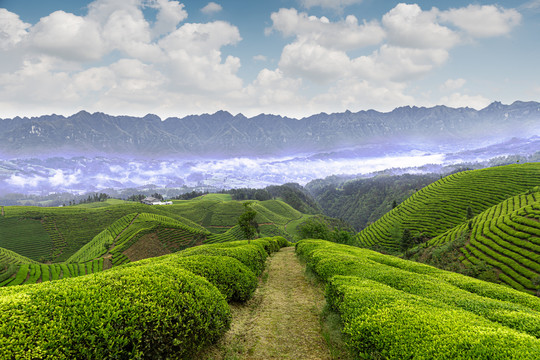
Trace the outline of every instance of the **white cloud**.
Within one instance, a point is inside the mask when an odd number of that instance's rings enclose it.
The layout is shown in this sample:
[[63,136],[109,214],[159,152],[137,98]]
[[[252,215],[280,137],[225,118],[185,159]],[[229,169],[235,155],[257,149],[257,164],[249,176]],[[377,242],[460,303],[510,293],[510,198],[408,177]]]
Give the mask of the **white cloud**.
[[351,5],[360,3],[364,0],[300,0],[301,4],[306,8],[317,7],[333,9],[339,10]]
[[254,108],[264,109],[271,112],[273,107],[288,107],[300,104],[306,101],[298,94],[302,83],[301,79],[295,79],[286,77],[281,70],[273,70],[263,69],[258,75],[255,81],[247,87],[245,91],[248,98],[257,101],[251,106]]
[[209,3],[201,9],[201,13],[202,12],[207,15],[216,13],[221,11],[222,10],[222,6],[214,2],[211,2]]
[[521,15],[516,9],[507,9],[494,5],[470,5],[464,8],[452,9],[444,11],[439,14],[442,21],[450,23],[465,31],[472,36],[481,38],[505,35],[509,33],[512,29],[520,23],[521,19]]
[[23,187],[32,187],[34,188],[38,186],[41,182],[46,181],[46,178],[37,175],[31,176],[12,175],[7,179],[5,180],[8,184],[13,186],[25,188]]
[[283,50],[279,64],[280,69],[290,76],[296,76],[305,77],[319,83],[323,83],[341,78],[349,71],[351,62],[349,58],[345,52],[326,48],[314,42],[302,41],[297,41],[287,45]]
[[67,187],[79,183],[80,180],[79,177],[81,174],[81,170],[78,170],[74,173],[65,175],[63,170],[59,169],[54,170],[54,175],[48,178],[50,185],[54,187]]
[[178,1],[158,0],[154,0],[155,2],[154,7],[158,9],[159,11],[156,17],[156,21],[154,25],[153,30],[154,35],[160,35],[168,33],[174,31],[179,23],[186,19],[188,15],[184,8],[184,5],[179,3]]
[[100,33],[100,28],[98,23],[63,11],[57,11],[43,18],[32,28],[30,34],[33,49],[62,59],[78,61],[87,61],[100,59],[106,52],[106,45]]
[[389,12],[383,16],[382,22],[387,32],[389,44],[405,47],[418,48],[451,48],[459,42],[459,36],[450,29],[437,23],[437,11],[424,11],[416,4],[406,4],[400,3]]
[[484,108],[492,102],[490,100],[480,95],[473,96],[459,93],[460,92],[456,92],[448,96],[442,97],[439,102],[441,104],[456,108],[463,107],[468,107],[473,108],[479,110]]
[[[79,16],[59,11],[44,17],[35,25],[26,24],[15,14],[0,8],[0,47],[3,51],[0,61],[0,109],[16,112],[29,108],[33,115],[54,112],[72,113],[80,109],[137,115],[153,112],[164,116],[217,111],[223,109],[254,115],[261,111],[303,116],[313,111],[340,111],[346,108],[374,107],[382,109],[416,102],[407,92],[412,81],[428,74],[448,61],[452,48],[473,38],[508,34],[520,22],[521,16],[516,10],[493,6],[472,6],[444,11],[435,8],[424,10],[415,4],[398,4],[379,19],[365,20],[346,14],[336,21],[323,16],[313,16],[295,9],[281,9],[271,14],[272,25],[264,31],[277,33],[290,40],[282,49],[277,66],[273,69],[262,69],[252,83],[245,83],[239,75],[241,61],[233,47],[242,40],[238,27],[225,21],[201,23],[182,23],[189,17],[181,1],[163,0],[95,0],[88,5],[88,14]],[[462,79],[451,79],[440,87],[450,95],[444,101],[457,103],[468,100],[479,104],[486,99],[457,93],[463,86]],[[301,3],[307,8],[317,7],[339,9],[338,16],[349,5],[361,2],[356,0],[331,1],[319,0],[305,0]],[[219,4],[211,2],[202,9],[208,14],[222,9]],[[270,54],[252,56],[255,62],[267,63]],[[144,18],[149,7],[155,15],[155,20]]]
[[347,16],[344,20],[336,22],[331,22],[324,16],[319,18],[302,12],[300,13],[295,9],[280,9],[279,11],[271,14],[271,18],[273,22],[271,29],[281,32],[285,37],[294,36],[303,41],[311,41],[328,48],[343,50],[355,50],[366,46],[378,44],[384,39],[385,33],[377,21],[366,22],[359,24],[357,18],[352,15]]
[[0,7],[0,49],[6,50],[14,46],[22,41],[27,35],[27,29],[32,25],[22,22],[18,15]]
[[440,88],[441,91],[454,91],[461,88],[465,85],[466,81],[465,79],[459,78],[457,79],[449,79],[445,81],[445,82]]

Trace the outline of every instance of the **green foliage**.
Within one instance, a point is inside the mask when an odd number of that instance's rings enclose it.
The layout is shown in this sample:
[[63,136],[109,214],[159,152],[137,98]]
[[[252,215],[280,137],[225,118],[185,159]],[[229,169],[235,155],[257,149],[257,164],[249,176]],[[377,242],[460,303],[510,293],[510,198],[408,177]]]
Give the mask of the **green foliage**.
[[473,213],[479,213],[503,201],[509,197],[523,192],[537,185],[540,181],[540,163],[527,163],[516,165],[511,165],[461,172],[443,178],[420,190],[391,210],[378,220],[360,232],[356,238],[358,245],[368,247],[375,244],[391,249],[399,249],[401,236],[397,237],[391,231],[397,227],[409,229],[414,238],[428,239],[438,236],[458,225],[466,224],[464,210],[469,204]]
[[36,219],[0,216],[0,247],[10,250],[24,257],[32,259],[30,262],[37,261],[42,257],[50,257],[52,252],[52,242],[50,237],[44,228],[42,222]]
[[414,189],[424,187],[439,179],[439,175],[433,174],[414,175],[408,174],[397,176],[380,175],[372,178],[352,180],[346,180],[333,177],[312,181],[305,186],[315,198],[322,208],[325,215],[343,220],[352,225],[357,232],[363,229],[380,218],[385,214],[414,193]]
[[238,225],[240,228],[246,239],[250,240],[254,238],[259,232],[259,228],[258,224],[256,220],[257,212],[251,208],[247,202],[244,205],[245,209],[244,213],[239,216],[238,221]]
[[[449,230],[428,242],[429,247],[423,251],[428,253],[432,247],[445,246],[458,247],[461,257],[449,262],[458,263],[461,268],[466,268],[463,272],[486,280],[505,283],[517,289],[524,290],[531,293],[537,293],[540,288],[539,284],[534,285],[533,280],[540,275],[540,239],[540,226],[536,218],[540,208],[540,190],[535,188],[509,198],[484,211],[466,223]],[[467,242],[460,240],[465,233]],[[421,261],[426,258],[421,256],[417,259]]]
[[335,244],[320,240],[304,240],[296,244],[297,254],[305,260],[308,268],[327,284],[326,299],[331,308],[340,314],[348,344],[358,358],[377,358],[400,359],[413,358],[446,359],[536,359],[540,351],[540,299],[512,289],[432,267],[363,249]]
[[349,230],[353,230],[348,226],[339,221],[337,222],[333,219],[321,216],[315,216],[310,218],[298,225],[298,237],[301,239],[321,239],[344,244],[350,244],[353,242],[354,236]]
[[95,275],[22,287],[0,289],[0,358],[85,359],[139,358],[144,359],[169,358],[190,358],[195,351],[218,338],[228,328],[230,321],[230,312],[223,295],[205,279],[183,269],[163,263],[133,268],[118,268]]

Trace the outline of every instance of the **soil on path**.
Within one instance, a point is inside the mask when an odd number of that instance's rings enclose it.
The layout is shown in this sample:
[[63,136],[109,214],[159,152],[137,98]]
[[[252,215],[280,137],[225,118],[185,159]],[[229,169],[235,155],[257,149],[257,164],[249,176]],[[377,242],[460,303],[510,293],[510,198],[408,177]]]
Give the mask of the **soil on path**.
[[332,359],[330,352],[322,335],[320,315],[325,303],[324,294],[321,288],[311,283],[305,276],[304,267],[295,256],[294,246],[282,249],[271,257],[267,265],[267,272],[263,274],[261,282],[252,299],[245,304],[231,304],[233,317],[231,327],[218,344],[207,350],[197,358],[208,359]]

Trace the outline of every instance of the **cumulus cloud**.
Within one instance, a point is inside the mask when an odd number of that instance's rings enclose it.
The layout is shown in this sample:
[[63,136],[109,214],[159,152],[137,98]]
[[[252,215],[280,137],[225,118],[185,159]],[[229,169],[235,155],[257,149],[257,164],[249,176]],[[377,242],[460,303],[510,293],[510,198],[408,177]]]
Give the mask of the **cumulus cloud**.
[[[279,34],[289,41],[283,46],[276,68],[263,68],[254,80],[248,83],[239,76],[242,61],[233,48],[243,40],[238,27],[225,21],[212,21],[204,23],[186,23],[189,14],[179,0],[95,0],[88,5],[88,13],[79,16],[62,11],[53,12],[33,25],[24,23],[19,16],[4,9],[0,10],[0,107],[14,111],[14,115],[37,115],[46,112],[74,112],[81,109],[137,115],[153,112],[165,116],[176,116],[225,109],[255,115],[261,111],[281,113],[294,116],[307,115],[307,111],[341,111],[347,108],[377,107],[381,109],[415,102],[407,92],[411,83],[447,63],[453,47],[475,38],[506,35],[522,21],[518,11],[491,5],[474,5],[450,10],[424,9],[415,4],[399,4],[378,19],[365,20],[352,15],[342,15],[342,10],[360,0],[302,0],[301,4],[307,9],[315,7],[340,9],[337,21],[293,9],[280,9],[270,15],[272,23],[264,32]],[[455,83],[448,82],[440,89],[455,94],[444,100],[458,102],[458,98],[467,99],[457,78]],[[219,4],[210,1],[201,11],[208,14],[222,10]],[[252,59],[262,64],[269,59],[259,53]],[[482,99],[470,95],[469,100],[479,104]],[[149,19],[147,8],[152,8],[155,19]],[[21,107],[34,113],[16,113]]]
[[21,21],[18,15],[8,11],[7,9],[0,8],[0,49],[6,50],[21,42],[27,35],[27,30],[31,25]]
[[347,16],[344,20],[336,22],[330,22],[328,18],[324,17],[309,16],[307,13],[299,12],[295,9],[280,9],[278,12],[272,13],[271,17],[273,24],[271,29],[281,32],[285,37],[293,36],[297,37],[300,41],[316,43],[324,47],[341,50],[352,50],[380,43],[383,39],[385,34],[379,23],[375,21],[359,23],[357,18],[352,15]]
[[154,25],[153,30],[154,35],[160,35],[168,33],[174,31],[179,23],[186,19],[188,16],[187,11],[185,11],[184,6],[177,1],[155,0],[153,7],[158,9],[158,13],[156,17],[156,21]]
[[464,8],[452,9],[441,12],[439,15],[442,21],[450,23],[465,31],[472,36],[480,38],[487,37],[499,36],[508,34],[512,29],[520,23],[521,19],[521,15],[516,9],[507,9],[494,5],[470,5]]
[[34,49],[50,55],[69,60],[81,61],[98,60],[106,53],[107,48],[104,40],[101,35],[99,24],[91,20],[62,11],[57,11],[43,18],[30,30],[32,46]]
[[202,12],[207,15],[216,13],[221,11],[222,10],[222,6],[214,2],[211,2],[209,3],[201,9],[201,13]]
[[416,48],[451,48],[459,42],[459,35],[447,27],[438,24],[437,19],[437,11],[424,11],[416,4],[408,4],[400,3],[386,14],[382,17],[382,22],[387,32],[389,44],[405,47]]

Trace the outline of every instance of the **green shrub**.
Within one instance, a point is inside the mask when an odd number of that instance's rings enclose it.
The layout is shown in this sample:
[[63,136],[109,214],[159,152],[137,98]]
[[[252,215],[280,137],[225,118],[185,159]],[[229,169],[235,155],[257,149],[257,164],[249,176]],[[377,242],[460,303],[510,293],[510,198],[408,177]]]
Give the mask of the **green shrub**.
[[359,358],[421,358],[452,359],[456,358],[505,359],[538,358],[540,349],[540,299],[515,290],[409,261],[363,249],[317,240],[303,240],[296,245],[297,254],[306,261],[306,265],[327,284],[327,300],[331,308],[340,314],[349,344]]
[[118,268],[94,275],[20,287],[0,289],[0,358],[5,359],[145,359],[188,358],[203,346],[217,339],[230,325],[230,311],[224,297],[216,288],[203,278],[170,264],[163,263],[154,265],[131,268]]
[[268,255],[261,244],[252,243],[248,245],[247,240],[227,243],[212,244],[194,247],[185,250],[178,253],[181,256],[203,255],[228,256],[237,259],[249,268],[258,277],[264,269],[266,259]]
[[196,255],[187,257],[179,256],[179,254],[173,254],[154,259],[147,259],[122,266],[126,268],[141,266],[145,266],[149,264],[159,264],[164,263],[168,265],[182,268],[205,278],[211,283],[225,296],[227,300],[238,301],[246,301],[251,297],[258,284],[257,278],[253,272],[246,266],[236,259],[226,256]]

